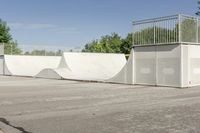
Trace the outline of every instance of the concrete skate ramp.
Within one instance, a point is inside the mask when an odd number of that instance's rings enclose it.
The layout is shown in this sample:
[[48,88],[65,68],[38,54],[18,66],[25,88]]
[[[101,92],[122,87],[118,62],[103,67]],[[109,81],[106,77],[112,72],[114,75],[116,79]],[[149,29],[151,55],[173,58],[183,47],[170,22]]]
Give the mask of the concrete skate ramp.
[[134,51],[133,48],[130,54],[129,58],[126,64],[116,75],[111,78],[107,80],[104,81],[107,82],[115,83],[130,84],[134,84]]
[[9,55],[5,55],[4,58],[5,63],[4,70],[4,74],[6,75],[23,76],[33,76],[37,75],[40,71],[46,68],[56,68],[59,64],[61,57],[49,56],[27,56]]
[[48,78],[65,79],[82,80],[99,81],[103,81],[109,79],[118,73],[123,67],[126,63],[125,55],[123,54],[114,54],[94,53],[79,53],[67,52],[63,54],[61,61],[57,69],[45,69],[40,72],[36,77]]

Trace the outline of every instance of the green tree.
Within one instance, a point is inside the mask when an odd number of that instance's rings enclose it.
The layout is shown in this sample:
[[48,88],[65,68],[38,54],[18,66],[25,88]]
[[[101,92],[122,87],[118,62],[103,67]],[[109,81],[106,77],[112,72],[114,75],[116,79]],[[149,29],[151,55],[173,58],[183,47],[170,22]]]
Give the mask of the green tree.
[[102,45],[97,41],[99,40],[94,40],[91,42],[86,44],[84,49],[81,51],[86,52],[97,52],[104,53],[105,52],[105,48],[104,50],[103,45]]
[[13,41],[12,37],[10,33],[10,28],[8,27],[6,22],[1,20],[0,18],[0,41],[1,45],[3,42],[4,46],[4,50],[5,54],[12,54],[10,53],[15,54],[21,54],[22,50],[17,47],[17,42]]
[[94,52],[109,53],[120,53],[122,52],[121,49],[122,40],[120,36],[116,33],[111,33],[113,34],[109,35],[102,36],[100,40],[94,40],[91,42],[86,44],[84,49],[81,51],[86,52]]
[[181,24],[181,41],[184,42],[196,42],[197,40],[197,35],[196,37],[197,33],[197,21],[194,19],[185,19]]
[[197,1],[198,7],[198,12],[197,10],[196,15],[200,16],[200,0]]
[[129,33],[125,39],[122,39],[122,42],[120,48],[122,53],[127,54],[129,54],[132,48],[133,42],[133,34],[131,33]]

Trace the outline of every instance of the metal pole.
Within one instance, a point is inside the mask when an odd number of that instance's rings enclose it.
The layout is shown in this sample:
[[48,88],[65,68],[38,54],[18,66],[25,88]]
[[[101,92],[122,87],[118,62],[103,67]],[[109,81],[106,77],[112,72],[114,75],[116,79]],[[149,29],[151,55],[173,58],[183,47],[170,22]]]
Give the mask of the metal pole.
[[12,43],[11,46],[11,55],[13,55],[12,50]]
[[156,43],[155,32],[156,27],[155,26],[155,20],[153,23],[154,35],[154,45]]
[[198,37],[199,39],[198,32],[199,32],[198,29],[199,25],[198,22],[198,18],[196,18],[197,27],[196,30],[196,42],[197,44],[199,40]]
[[182,39],[181,41],[182,37],[181,39],[181,15],[179,13],[178,18],[178,36],[179,34],[178,38],[178,42],[181,43]]
[[46,57],[46,46],[44,46],[44,53]]
[[[133,29],[132,40],[132,45],[134,45],[135,39],[135,35],[134,26],[136,25],[133,25]],[[56,56],[56,51],[55,54]]]

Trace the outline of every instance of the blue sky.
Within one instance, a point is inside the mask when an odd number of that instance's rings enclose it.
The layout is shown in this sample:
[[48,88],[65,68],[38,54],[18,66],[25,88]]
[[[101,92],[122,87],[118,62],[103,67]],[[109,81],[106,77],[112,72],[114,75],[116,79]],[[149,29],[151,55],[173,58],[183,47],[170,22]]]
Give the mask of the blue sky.
[[156,17],[181,13],[185,14],[194,15],[197,9],[197,0],[0,0],[0,18],[7,22],[10,27],[13,38],[18,41],[19,44],[30,45],[48,45],[72,47],[83,46],[94,39],[99,39],[103,35],[110,34],[113,32],[119,33],[123,37],[132,31],[132,21],[135,20]]

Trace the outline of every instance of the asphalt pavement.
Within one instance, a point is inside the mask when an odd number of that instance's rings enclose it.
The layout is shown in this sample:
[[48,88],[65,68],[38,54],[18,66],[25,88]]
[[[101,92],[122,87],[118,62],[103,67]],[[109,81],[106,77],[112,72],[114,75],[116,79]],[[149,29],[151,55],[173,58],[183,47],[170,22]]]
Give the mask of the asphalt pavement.
[[139,86],[114,84],[95,83],[60,80],[55,80],[34,78],[12,77],[0,76],[0,133],[55,133],[196,133],[200,132],[200,87],[187,88],[182,89],[167,87]]

